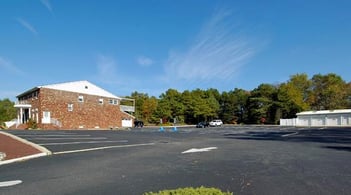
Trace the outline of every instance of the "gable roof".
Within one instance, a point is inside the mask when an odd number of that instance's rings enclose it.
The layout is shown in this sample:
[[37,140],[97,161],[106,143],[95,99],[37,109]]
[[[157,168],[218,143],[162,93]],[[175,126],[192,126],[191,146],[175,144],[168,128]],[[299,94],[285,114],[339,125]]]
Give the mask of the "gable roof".
[[105,90],[93,84],[88,81],[84,80],[85,81],[80,81],[70,82],[57,84],[45,85],[38,88],[46,88],[58,90],[66,91],[84,94],[100,96],[105,97],[115,98],[120,99],[120,98]]
[[72,92],[83,94],[94,95],[104,97],[119,99],[121,99],[122,98],[118,97],[111,93],[89,82],[89,81],[84,80],[82,81],[78,81],[62,83],[46,85],[36,87],[21,94],[16,97],[19,97],[32,91],[39,88],[45,88],[57,90]]

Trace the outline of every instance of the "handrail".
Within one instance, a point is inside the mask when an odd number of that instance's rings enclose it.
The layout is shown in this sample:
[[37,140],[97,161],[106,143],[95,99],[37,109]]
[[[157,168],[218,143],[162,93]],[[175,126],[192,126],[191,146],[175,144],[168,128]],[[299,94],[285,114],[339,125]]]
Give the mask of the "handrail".
[[135,107],[133,106],[120,105],[120,110],[126,112],[135,112]]
[[57,126],[61,128],[62,127],[62,123],[58,120],[54,118],[51,118],[50,121],[50,123]]

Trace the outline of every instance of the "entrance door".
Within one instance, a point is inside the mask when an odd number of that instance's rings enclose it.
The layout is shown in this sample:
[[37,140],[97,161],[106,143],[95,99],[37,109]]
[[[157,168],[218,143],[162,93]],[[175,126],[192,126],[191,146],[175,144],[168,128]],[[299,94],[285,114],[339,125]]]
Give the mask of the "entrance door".
[[22,122],[23,124],[28,122],[29,118],[29,109],[24,109],[22,115]]

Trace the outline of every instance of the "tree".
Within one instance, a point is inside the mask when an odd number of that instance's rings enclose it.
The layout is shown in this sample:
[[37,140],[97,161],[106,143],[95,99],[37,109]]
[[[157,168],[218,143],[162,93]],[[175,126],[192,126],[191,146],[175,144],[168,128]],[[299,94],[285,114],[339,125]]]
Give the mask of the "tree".
[[351,108],[351,83],[350,81],[347,85],[347,108]]
[[187,90],[181,93],[174,89],[169,89],[158,98],[154,97],[149,98],[147,94],[135,92],[131,96],[136,102],[136,110],[135,115],[138,119],[142,119],[152,123],[157,123],[161,117],[166,122],[171,121],[176,117],[178,122],[184,122],[189,124],[193,124],[202,121],[207,121],[219,117],[226,123],[252,123],[257,124],[264,118],[266,123],[277,124],[280,118],[294,118],[298,112],[312,109],[316,110],[327,109],[351,108],[351,82],[347,83],[338,75],[331,73],[327,75],[316,74],[309,80],[307,74],[298,74],[292,75],[288,81],[279,85],[265,84],[260,85],[252,91],[247,91],[237,88],[232,91],[219,93],[217,89],[210,88],[206,90],[196,89],[191,91]]
[[237,89],[237,88],[233,90],[235,91],[224,92],[222,93],[220,101],[220,118],[226,123],[240,123],[244,122],[245,119],[246,121],[247,101],[248,99],[250,94],[249,92],[242,89]]
[[219,111],[220,107],[217,98],[221,98],[219,92],[215,89],[209,89],[205,91],[200,89],[198,89],[191,91],[191,92],[187,90],[182,93],[182,102],[184,107],[183,111],[184,115],[184,121],[187,123],[191,124],[196,123],[202,121],[207,121],[214,118],[217,118],[218,116]]
[[202,121],[206,121],[208,120],[208,116],[206,115],[207,111],[208,113],[209,107],[206,103],[204,90],[197,89],[192,91],[192,95],[193,113],[193,117],[198,121],[196,122]]
[[129,98],[134,99],[135,99],[135,112],[134,116],[137,118],[135,119],[144,120],[143,111],[143,106],[145,101],[149,99],[149,98],[148,94],[144,93],[140,93],[135,91],[136,92],[133,92]]
[[184,106],[182,102],[182,95],[177,90],[173,89],[168,89],[165,93],[161,94],[159,103],[157,109],[157,114],[160,118],[168,120],[168,121],[174,119],[172,118],[177,118],[178,122],[183,122],[184,120]]
[[184,108],[184,122],[190,124],[196,123],[196,118],[194,116],[194,105],[193,94],[189,90],[185,90],[181,95]]
[[157,110],[158,101],[156,97],[152,96],[151,98],[145,99],[143,104],[142,107],[142,112],[143,120],[147,121],[149,123],[157,123],[159,119],[155,116],[156,108]]
[[192,94],[193,116],[197,121],[197,122],[202,121],[207,121],[211,119],[216,118],[218,117],[218,113],[220,108],[219,103],[216,98],[219,94],[218,90],[211,89],[204,91],[200,89],[192,90]]
[[265,123],[272,123],[276,124],[278,120],[277,114],[279,110],[279,104],[277,96],[277,87],[270,84],[261,84],[260,86],[252,91],[248,101],[248,117],[249,123],[261,123],[263,118]]
[[306,110],[310,108],[308,101],[307,101],[311,93],[311,82],[308,78],[307,74],[297,74],[292,76],[291,76],[289,81],[286,83],[281,84],[278,90],[278,99],[280,103],[281,110],[283,119],[284,118],[291,118],[296,117],[296,113]]
[[309,101],[312,109],[317,110],[328,110],[346,108],[348,105],[348,86],[346,82],[339,76],[333,73],[325,75],[317,74],[312,77],[312,92]]
[[8,121],[12,120],[12,119],[16,118],[16,114],[17,112],[15,107],[14,109],[14,102],[13,102],[6,98],[7,99],[0,100],[0,125],[5,122]]
[[216,118],[218,117],[219,109],[220,111],[220,106],[218,100],[219,98],[220,100],[220,95],[218,91],[213,89],[208,89],[205,93],[205,98],[204,96],[205,102],[205,103],[208,107],[208,109],[206,113],[205,112],[206,118],[212,118],[210,119]]

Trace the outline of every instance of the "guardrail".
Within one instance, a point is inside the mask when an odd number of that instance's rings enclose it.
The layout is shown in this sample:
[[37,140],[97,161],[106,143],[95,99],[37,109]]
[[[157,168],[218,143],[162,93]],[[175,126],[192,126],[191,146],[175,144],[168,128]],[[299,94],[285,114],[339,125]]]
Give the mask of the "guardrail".
[[120,110],[126,112],[135,112],[135,107],[133,106],[120,105]]
[[57,126],[61,128],[62,127],[62,123],[58,120],[54,118],[51,118],[50,121],[50,123]]

